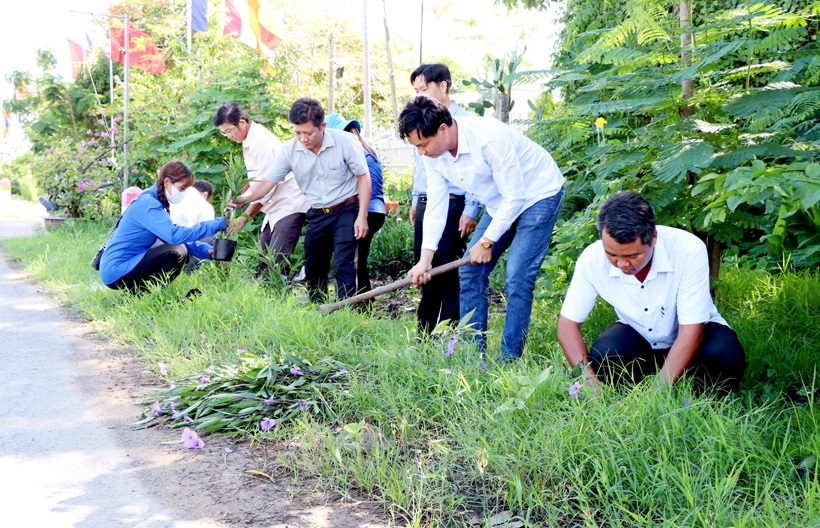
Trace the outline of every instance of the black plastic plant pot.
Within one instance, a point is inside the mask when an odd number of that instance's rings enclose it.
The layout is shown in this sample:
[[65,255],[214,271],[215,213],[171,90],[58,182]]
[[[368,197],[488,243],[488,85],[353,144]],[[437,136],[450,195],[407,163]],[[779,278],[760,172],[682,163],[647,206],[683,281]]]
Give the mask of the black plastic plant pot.
[[225,239],[216,239],[214,243],[214,260],[227,261],[232,260],[237,244],[237,240]]

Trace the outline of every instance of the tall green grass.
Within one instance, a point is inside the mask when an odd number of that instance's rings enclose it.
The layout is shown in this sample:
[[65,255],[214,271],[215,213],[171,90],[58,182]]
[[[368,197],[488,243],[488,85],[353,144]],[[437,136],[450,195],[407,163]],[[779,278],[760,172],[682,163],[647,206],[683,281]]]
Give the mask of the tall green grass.
[[[136,297],[104,289],[87,263],[106,229],[91,225],[3,243],[6,252],[67,303],[83,312],[102,334],[141,351],[152,369],[159,362],[169,363],[171,376],[190,375],[213,365],[238,363],[236,348],[259,353],[314,353],[340,361],[352,367],[348,384],[332,400],[336,422],[328,423],[309,413],[267,436],[299,442],[300,452],[270,463],[289,465],[295,474],[317,473],[339,491],[358,489],[383,502],[397,521],[412,526],[473,526],[476,519],[488,526],[490,515],[506,510],[527,526],[735,526],[820,526],[820,491],[816,460],[820,453],[820,415],[815,397],[815,351],[820,343],[820,277],[814,271],[770,273],[734,268],[726,270],[717,288],[716,304],[738,333],[747,351],[749,364],[741,393],[726,397],[697,395],[686,380],[672,388],[656,387],[651,379],[629,390],[606,389],[599,400],[587,391],[579,401],[567,395],[573,379],[554,336],[561,295],[539,294],[525,359],[516,365],[498,366],[490,357],[480,358],[463,334],[452,355],[445,357],[448,341],[460,331],[448,329],[424,343],[416,340],[413,316],[388,321],[347,309],[324,316],[306,302],[303,290],[268,289],[243,268],[210,265],[155,292]],[[613,320],[611,308],[599,305],[583,328],[589,340]],[[192,286],[203,292],[191,301],[180,300]]]

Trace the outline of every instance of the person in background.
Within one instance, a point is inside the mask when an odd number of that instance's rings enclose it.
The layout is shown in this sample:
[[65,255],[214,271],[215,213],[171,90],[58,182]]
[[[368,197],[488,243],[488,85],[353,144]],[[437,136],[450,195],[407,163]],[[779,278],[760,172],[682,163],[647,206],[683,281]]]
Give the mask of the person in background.
[[[271,257],[258,260],[263,273],[267,272],[269,262],[280,267],[283,275],[288,276],[290,272],[290,264],[288,258],[295,248],[301,235],[306,219],[306,213],[309,207],[308,201],[296,183],[293,174],[289,174],[284,180],[276,184],[263,196],[248,207],[244,215],[237,218],[231,228],[230,234],[245,227],[248,219],[260,211],[265,215],[260,236],[260,244],[263,252]],[[219,107],[213,120],[213,125],[218,127],[222,135],[242,145],[243,155],[249,178],[254,179],[242,191],[253,190],[259,186],[262,176],[272,168],[275,159],[282,147],[282,143],[272,132],[262,125],[251,120],[245,109],[235,102],[229,102]]]
[[347,120],[339,113],[335,113],[326,117],[325,122],[328,128],[342,130],[349,132],[355,136],[362,145],[370,174],[372,186],[372,190],[367,219],[369,229],[367,236],[358,240],[356,264],[357,276],[357,293],[363,293],[371,290],[371,283],[368,265],[368,258],[373,237],[381,228],[385,222],[386,212],[383,194],[382,168],[376,153],[365,141],[360,135],[361,125],[355,120]]
[[289,112],[289,120],[293,126],[295,137],[284,144],[271,169],[262,175],[263,179],[256,188],[247,191],[229,204],[231,208],[258,200],[292,172],[299,187],[311,203],[307,216],[308,223],[304,242],[306,283],[311,302],[324,302],[328,289],[328,273],[333,260],[338,296],[343,299],[353,296],[356,290],[356,273],[354,261],[357,241],[368,235],[367,213],[371,192],[371,181],[368,168],[360,144],[349,134],[340,130],[329,129],[324,122],[324,111],[320,103],[313,98],[303,97],[293,103]]
[[209,204],[211,204],[213,192],[213,186],[209,181],[196,179],[192,187],[195,188],[206,201]]
[[485,352],[489,302],[489,276],[503,253],[508,249],[505,286],[507,298],[506,317],[501,342],[501,362],[519,359],[523,352],[530,323],[535,282],[542,265],[563,200],[564,177],[550,154],[542,147],[500,121],[468,116],[453,118],[445,106],[432,98],[417,94],[406,104],[399,118],[399,133],[424,156],[428,182],[428,209],[424,227],[421,259],[408,273],[414,285],[429,283],[434,254],[446,224],[450,185],[456,181],[486,207],[468,247],[471,265],[459,268],[461,318],[471,315],[478,352]]
[[205,184],[212,187],[210,183],[204,180],[196,180],[193,185],[189,187],[185,190],[184,199],[179,204],[170,204],[170,215],[173,222],[177,225],[187,227],[191,227],[204,221],[211,220],[215,218],[214,208],[205,197],[203,192],[196,188],[199,181],[201,187]]
[[[431,266],[436,267],[457,260],[463,256],[467,247],[468,236],[475,230],[480,209],[480,204],[456,184],[450,182],[448,208],[446,222]],[[458,321],[460,316],[460,292],[458,270],[454,270],[433,278],[421,287],[421,298],[417,312],[419,328],[423,334],[428,334],[442,320]],[[410,80],[417,94],[431,97],[445,106],[452,116],[470,116],[468,112],[458,106],[449,96],[452,81],[449,69],[444,63],[421,64],[411,75]],[[414,256],[417,263],[421,257],[425,214],[427,207],[427,174],[423,157],[414,149],[415,165],[413,176],[412,205],[409,214],[409,221],[414,227]]]
[[177,226],[172,222],[169,211],[171,204],[178,205],[185,199],[185,192],[195,181],[189,168],[180,161],[172,161],[165,164],[160,170],[155,184],[144,191],[129,205],[111,236],[100,262],[100,278],[107,287],[114,289],[124,289],[134,292],[144,291],[154,282],[175,279],[188,261],[189,254],[201,259],[212,259],[212,247],[197,241],[227,229],[227,220],[222,217],[202,222],[192,227]]
[[[718,312],[710,296],[708,256],[704,243],[692,233],[666,226],[657,226],[652,206],[637,193],[626,191],[609,198],[600,209],[597,224],[600,240],[587,247],[578,259],[559,317],[557,335],[569,365],[580,367],[590,385],[596,389],[599,379],[611,383],[639,382],[647,375],[659,370],[658,379],[668,384],[674,383],[687,371],[691,371],[700,388],[712,387],[737,390],[746,367],[745,354],[736,334]],[[613,307],[618,317],[592,344],[588,350],[580,328],[600,296]]]

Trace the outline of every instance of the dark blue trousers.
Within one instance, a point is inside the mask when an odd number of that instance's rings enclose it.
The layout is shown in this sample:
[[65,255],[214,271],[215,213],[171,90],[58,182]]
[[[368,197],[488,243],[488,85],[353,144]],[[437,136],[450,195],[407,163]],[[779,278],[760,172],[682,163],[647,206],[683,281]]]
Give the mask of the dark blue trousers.
[[307,211],[307,225],[304,242],[306,283],[311,301],[320,303],[327,301],[328,285],[328,275],[332,258],[334,265],[334,274],[339,298],[343,299],[353,296],[356,291],[356,272],[354,260],[357,243],[354,232],[354,225],[358,214],[359,204],[355,202],[333,213],[325,214],[312,208]]
[[[666,359],[669,349],[654,349],[634,328],[619,322],[611,324],[595,341],[590,348],[589,355],[591,364],[602,381],[615,384],[640,382],[644,377],[657,371]],[[701,389],[713,387],[733,390],[737,390],[746,367],[745,353],[735,331],[729,327],[719,323],[707,323],[704,327],[704,332],[701,344],[687,370],[687,374],[693,375],[697,386]]]

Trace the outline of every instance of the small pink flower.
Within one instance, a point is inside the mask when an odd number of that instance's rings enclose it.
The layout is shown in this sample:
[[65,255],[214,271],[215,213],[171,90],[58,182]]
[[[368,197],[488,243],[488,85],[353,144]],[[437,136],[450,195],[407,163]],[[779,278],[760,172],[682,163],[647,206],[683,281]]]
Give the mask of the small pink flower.
[[210,384],[210,377],[208,376],[202,376],[199,381],[199,384],[202,385],[207,385],[209,382]]
[[101,135],[103,137],[108,137],[108,132],[101,132],[100,136]]
[[85,187],[83,182],[82,181],[77,184],[77,187],[79,190],[83,190],[84,188]]
[[103,124],[106,122],[102,119],[98,119],[98,124]]
[[160,362],[158,364],[160,369],[160,373],[162,376],[166,376],[170,365]]
[[225,447],[224,450],[225,453],[228,454],[232,453],[234,451],[233,449],[229,447]]
[[131,173],[135,173],[134,174],[138,172],[137,169],[133,169],[132,168]]

